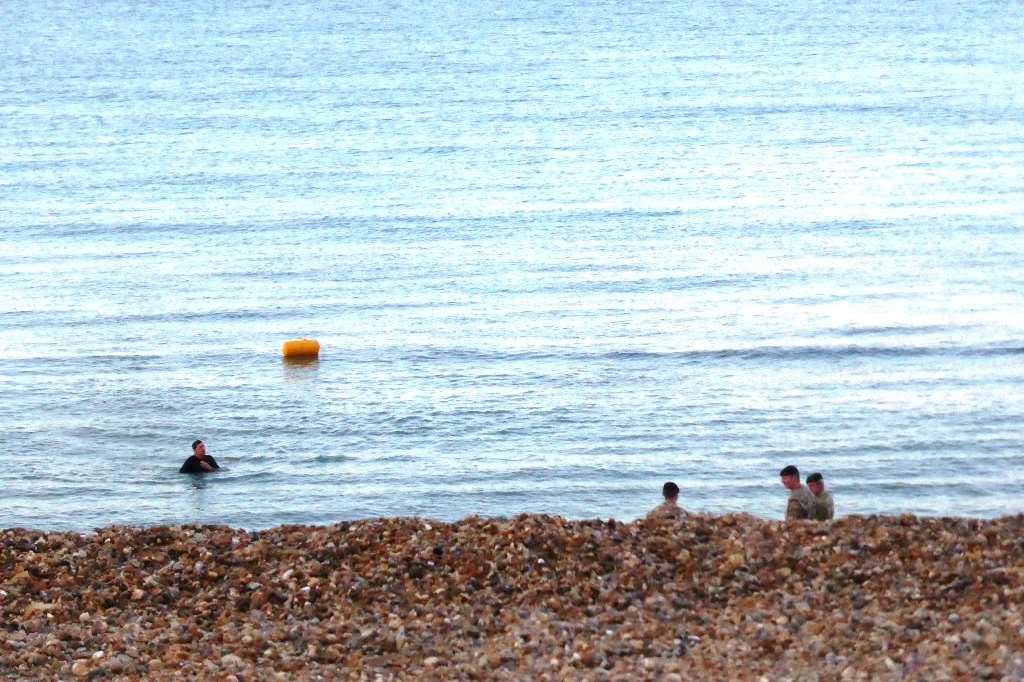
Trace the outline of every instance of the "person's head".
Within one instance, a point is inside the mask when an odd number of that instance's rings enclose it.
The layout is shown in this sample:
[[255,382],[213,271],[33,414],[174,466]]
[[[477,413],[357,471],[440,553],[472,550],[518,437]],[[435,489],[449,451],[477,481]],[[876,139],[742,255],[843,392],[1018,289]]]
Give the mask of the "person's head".
[[780,471],[780,475],[781,481],[785,488],[791,490],[795,490],[801,486],[799,470],[796,466],[788,465]]
[[807,486],[812,493],[816,495],[822,494],[825,490],[825,486],[822,474],[817,472],[810,475],[806,478]]
[[662,488],[662,492],[664,499],[673,501],[677,500],[680,490],[676,483],[670,481],[665,483]]
[[196,457],[201,458],[205,455],[205,445],[202,440],[195,440],[192,444],[192,448],[193,452]]

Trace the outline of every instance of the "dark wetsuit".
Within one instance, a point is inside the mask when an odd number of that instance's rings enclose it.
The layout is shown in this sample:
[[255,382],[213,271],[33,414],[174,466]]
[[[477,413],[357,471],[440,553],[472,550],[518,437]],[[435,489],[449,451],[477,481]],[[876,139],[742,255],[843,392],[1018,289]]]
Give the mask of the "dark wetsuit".
[[214,469],[218,469],[220,468],[215,459],[209,455],[205,455],[202,460],[198,459],[195,455],[191,455],[184,463],[178,473],[203,473],[205,471],[200,464],[200,460],[208,464]]

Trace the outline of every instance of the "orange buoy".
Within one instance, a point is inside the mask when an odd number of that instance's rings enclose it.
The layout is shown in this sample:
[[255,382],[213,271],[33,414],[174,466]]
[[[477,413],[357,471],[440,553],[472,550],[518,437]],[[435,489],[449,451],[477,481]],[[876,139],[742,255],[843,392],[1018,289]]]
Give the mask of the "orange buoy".
[[284,358],[295,357],[314,357],[318,356],[320,348],[319,342],[313,339],[297,339],[283,342],[282,347],[282,354]]

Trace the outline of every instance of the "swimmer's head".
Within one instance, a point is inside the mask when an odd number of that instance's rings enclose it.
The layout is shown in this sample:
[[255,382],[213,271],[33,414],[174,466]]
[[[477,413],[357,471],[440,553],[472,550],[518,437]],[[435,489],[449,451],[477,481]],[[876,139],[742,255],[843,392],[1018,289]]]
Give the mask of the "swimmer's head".
[[677,484],[671,481],[665,483],[662,489],[662,493],[665,500],[677,500],[680,490]]
[[202,440],[196,439],[192,444],[192,448],[194,453],[197,457],[201,457],[205,455],[205,445]]

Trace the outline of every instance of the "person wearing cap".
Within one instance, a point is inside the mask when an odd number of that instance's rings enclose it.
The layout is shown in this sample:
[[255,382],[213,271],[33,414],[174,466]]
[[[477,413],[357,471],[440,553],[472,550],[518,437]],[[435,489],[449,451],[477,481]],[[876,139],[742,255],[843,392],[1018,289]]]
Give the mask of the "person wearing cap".
[[179,473],[201,473],[214,471],[220,468],[215,459],[211,456],[206,454],[205,444],[200,440],[195,440],[192,444],[193,454],[184,463],[179,470]]
[[830,493],[826,492],[822,474],[816,472],[809,475],[806,479],[807,487],[814,497],[814,504],[811,518],[815,520],[822,521],[832,520],[834,517],[834,504],[833,499]]
[[663,502],[654,508],[646,515],[646,519],[650,520],[671,519],[680,519],[686,516],[686,511],[678,506],[677,500],[680,490],[677,484],[671,481],[665,483],[662,488]]
[[790,493],[787,504],[785,520],[811,520],[815,502],[813,494],[801,483],[799,471],[796,466],[790,465],[780,470],[780,478],[783,485]]

